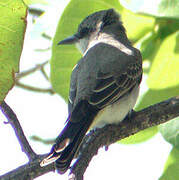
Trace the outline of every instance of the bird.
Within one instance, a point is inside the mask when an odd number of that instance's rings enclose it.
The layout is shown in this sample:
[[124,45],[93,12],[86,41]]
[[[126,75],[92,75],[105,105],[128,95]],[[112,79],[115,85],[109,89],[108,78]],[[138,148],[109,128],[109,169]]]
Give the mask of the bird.
[[120,14],[113,9],[107,9],[95,12],[86,17],[79,25],[76,33],[73,35],[59,42],[58,45],[62,45],[75,44],[81,53],[82,57],[75,66],[72,71],[71,76],[68,105],[69,114],[64,128],[58,136],[47,157],[42,160],[40,164],[42,167],[54,162],[55,162],[58,173],[63,174],[70,168],[70,165],[77,151],[81,144],[84,137],[89,130],[97,128],[101,128],[108,124],[117,124],[124,120],[126,116],[132,112],[139,94],[140,85],[142,78],[142,59],[140,51],[134,47],[133,47],[126,34],[126,31],[121,20]]

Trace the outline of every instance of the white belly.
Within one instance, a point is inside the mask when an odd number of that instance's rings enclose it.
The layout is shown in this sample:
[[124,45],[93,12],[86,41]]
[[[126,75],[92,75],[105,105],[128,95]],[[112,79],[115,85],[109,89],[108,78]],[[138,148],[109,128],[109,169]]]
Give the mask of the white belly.
[[115,103],[106,107],[100,111],[99,111],[90,128],[100,128],[106,125],[107,124],[116,124],[122,121],[126,116],[133,108],[136,102],[139,92],[139,88],[137,85],[131,92],[131,93],[125,96]]

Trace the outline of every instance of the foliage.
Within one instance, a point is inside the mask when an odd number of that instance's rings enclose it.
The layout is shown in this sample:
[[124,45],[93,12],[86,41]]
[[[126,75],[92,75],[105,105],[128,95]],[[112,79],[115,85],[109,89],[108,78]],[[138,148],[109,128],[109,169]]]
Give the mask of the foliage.
[[178,180],[179,178],[179,172],[178,174],[179,170],[179,151],[178,149],[174,147],[171,152],[169,156],[167,161],[166,162],[163,175],[161,176],[159,180]]
[[18,72],[19,68],[19,61],[22,49],[24,37],[26,26],[26,14],[27,8],[23,2],[22,0],[9,0],[7,1],[3,0],[5,1],[0,1],[0,32],[1,36],[0,45],[0,103],[3,100],[8,92],[12,87],[14,83],[14,81],[15,73]]
[[[91,0],[86,1],[78,0],[72,0],[67,7],[60,19],[54,39],[53,44],[51,64],[51,80],[54,90],[66,99],[68,98],[69,81],[72,68],[81,57],[78,51],[72,46],[65,46],[61,47],[57,46],[58,41],[75,33],[77,26],[83,18],[89,14],[102,9],[115,8],[121,15],[124,25],[127,30],[127,35],[136,47],[140,49],[143,57],[145,78],[147,76],[147,90],[141,94],[138,105],[136,106],[136,110],[138,110],[171,97],[179,94],[179,76],[178,72],[179,64],[178,46],[179,40],[179,25],[178,21],[179,17],[178,11],[179,7],[179,1],[175,1],[161,0],[156,6],[156,3],[150,3],[151,8],[147,8],[146,3],[142,1],[133,0],[129,1],[121,1],[122,5],[116,0],[108,1],[110,0],[97,0],[95,3]],[[176,127],[178,121],[176,120],[171,123],[164,124],[160,130],[164,138],[176,148],[179,142],[179,133]],[[119,142],[127,144],[143,142],[156,134],[158,130],[157,127],[153,127],[121,141]],[[169,168],[175,167],[175,161],[172,161],[173,165]],[[167,133],[161,129],[168,129]],[[176,139],[175,140],[171,140],[170,136]],[[164,171],[165,177],[168,176]],[[73,10],[75,6],[75,11]],[[174,170],[175,174],[176,170]]]
[[[144,78],[148,81],[142,83],[142,88],[146,91],[142,91],[137,105],[136,110],[142,109],[153,104],[179,94],[179,35],[179,0],[160,0],[156,2],[156,0],[147,1],[141,0],[120,0],[120,4],[118,0],[71,0],[61,16],[52,45],[51,72],[50,78],[54,91],[67,100],[68,96],[70,76],[73,67],[81,56],[74,46],[58,46],[57,43],[64,38],[75,33],[78,24],[88,15],[96,11],[104,9],[115,8],[120,14],[128,36],[134,46],[140,49],[143,59]],[[42,0],[4,0],[0,2],[0,32],[1,36],[0,47],[0,103],[12,87],[14,83],[15,72],[19,71],[19,61],[22,49],[26,25],[26,14],[27,8],[25,4],[30,4],[34,2],[46,2]],[[170,154],[166,163],[163,175],[161,176],[160,180],[174,180],[179,179],[177,174],[178,170],[179,154],[179,144],[178,117],[168,123],[164,124],[159,127],[150,128],[123,140],[119,143],[132,144],[142,142],[147,140],[155,135],[159,130],[165,139],[167,141],[173,145],[173,149]]]

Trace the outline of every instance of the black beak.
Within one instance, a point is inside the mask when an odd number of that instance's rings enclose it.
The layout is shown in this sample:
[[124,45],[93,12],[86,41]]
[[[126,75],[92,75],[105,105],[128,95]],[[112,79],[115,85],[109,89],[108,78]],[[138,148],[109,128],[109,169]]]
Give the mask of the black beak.
[[63,45],[68,44],[66,45],[70,44],[74,44],[77,43],[79,39],[77,35],[75,35],[77,34],[73,35],[59,42],[58,45]]

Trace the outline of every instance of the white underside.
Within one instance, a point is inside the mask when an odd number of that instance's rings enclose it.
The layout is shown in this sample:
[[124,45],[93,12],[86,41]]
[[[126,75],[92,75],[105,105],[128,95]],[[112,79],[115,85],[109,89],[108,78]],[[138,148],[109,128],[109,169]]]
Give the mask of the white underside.
[[133,55],[133,51],[132,50],[128,48],[123,44],[119,41],[114,38],[110,35],[105,33],[101,33],[99,36],[95,36],[95,39],[94,37],[90,39],[86,38],[80,39],[81,40],[76,43],[76,46],[83,55],[84,57],[85,55],[89,50],[90,49],[95,46],[95,45],[99,43],[103,43],[113,46],[117,48],[124,53],[128,55]]
[[122,121],[126,116],[133,108],[136,102],[139,92],[139,86],[136,86],[131,92],[131,93],[125,96],[115,103],[106,107],[100,111],[99,111],[90,128],[90,129],[95,128],[100,128],[106,125],[107,124],[116,124]]

